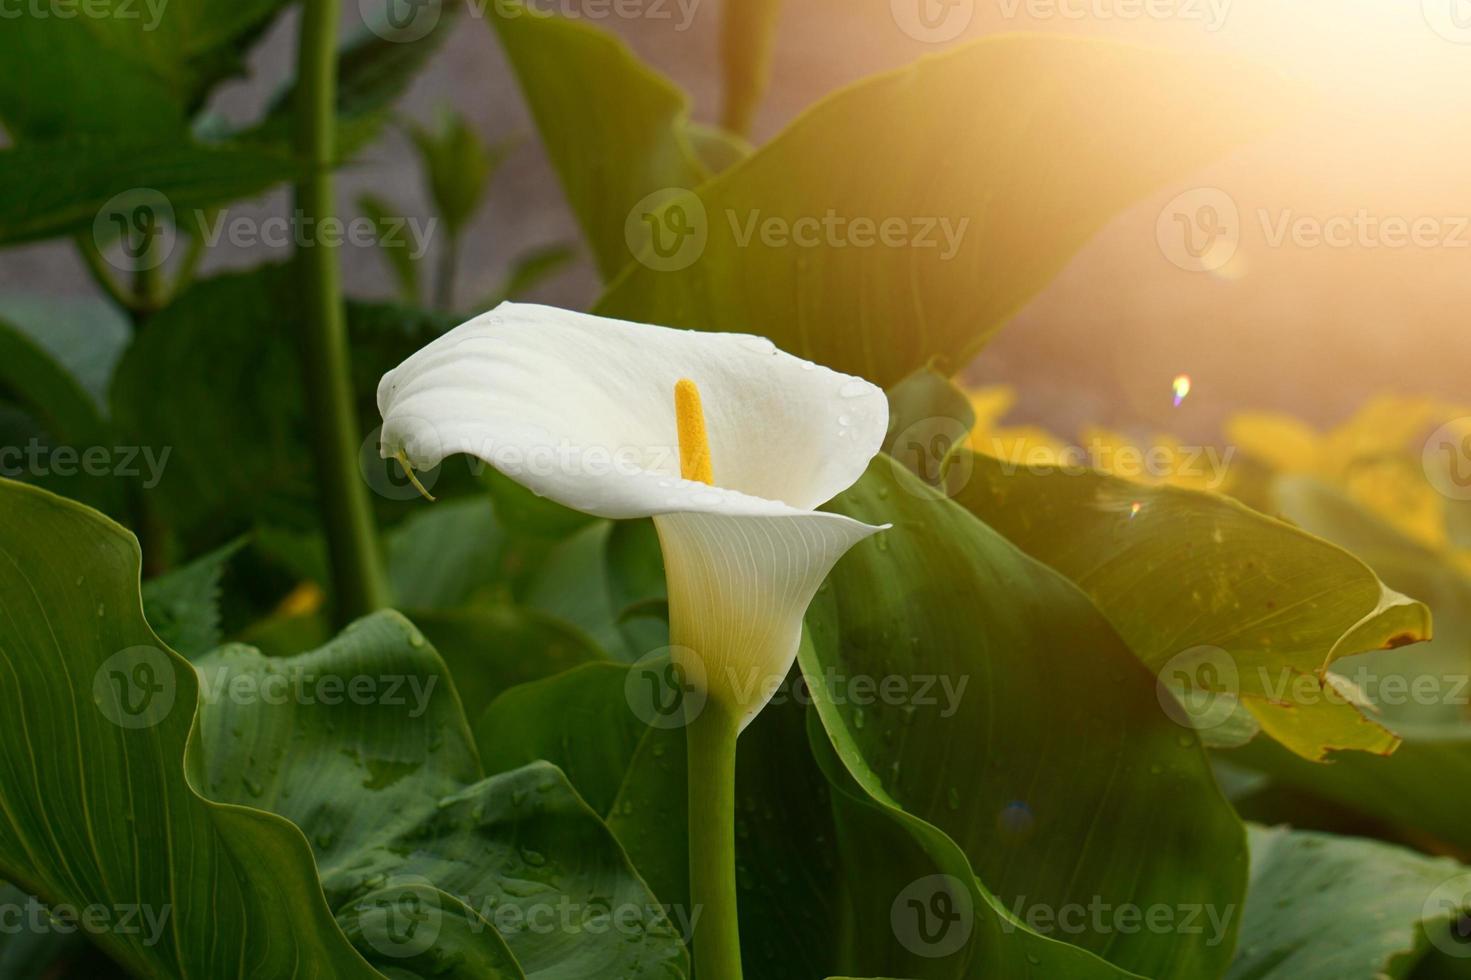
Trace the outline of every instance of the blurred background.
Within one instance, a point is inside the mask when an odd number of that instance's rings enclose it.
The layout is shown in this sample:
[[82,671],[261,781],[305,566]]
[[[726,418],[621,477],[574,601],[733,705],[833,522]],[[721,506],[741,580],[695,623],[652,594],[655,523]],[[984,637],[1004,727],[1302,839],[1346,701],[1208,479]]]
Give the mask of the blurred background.
[[[1241,410],[1285,410],[1321,427],[1339,422],[1370,397],[1387,391],[1466,400],[1471,342],[1465,323],[1471,292],[1471,131],[1471,4],[1464,0],[1294,0],[846,0],[787,0],[782,9],[768,97],[755,122],[753,140],[763,142],[823,95],[875,71],[899,67],[965,38],[1015,31],[1102,35],[1183,49],[1230,51],[1311,83],[1321,102],[1310,116],[1135,205],[1112,221],[988,348],[969,371],[972,381],[1015,384],[1021,398],[1010,418],[1070,433],[1090,422],[1145,436],[1161,429],[1194,440],[1220,441],[1223,418]],[[487,143],[515,140],[460,245],[456,299],[466,305],[502,282],[515,257],[544,246],[572,245],[577,258],[534,288],[527,298],[577,308],[589,307],[599,291],[595,272],[493,31],[472,8],[399,105],[405,118],[424,119],[451,105]],[[696,120],[716,121],[720,113],[719,0],[537,0],[537,8],[586,19],[625,38],[637,54],[691,93]],[[0,252],[0,291],[12,307],[36,296],[66,300],[57,329],[112,330],[75,249],[63,242]],[[373,146],[340,180],[341,212],[353,215],[364,192],[386,195],[407,215],[433,213],[410,137],[399,127]],[[295,15],[278,24],[252,61],[253,76],[222,87],[211,108],[227,120],[246,121],[259,113],[289,70]],[[384,297],[393,291],[383,253],[374,246],[343,251],[349,294]],[[221,241],[203,260],[205,273],[287,257],[266,245],[246,250]],[[230,208],[230,216],[283,213],[285,191]],[[344,31],[381,12],[382,0],[348,1]],[[1194,380],[1191,397],[1174,407],[1170,382],[1182,372]]]

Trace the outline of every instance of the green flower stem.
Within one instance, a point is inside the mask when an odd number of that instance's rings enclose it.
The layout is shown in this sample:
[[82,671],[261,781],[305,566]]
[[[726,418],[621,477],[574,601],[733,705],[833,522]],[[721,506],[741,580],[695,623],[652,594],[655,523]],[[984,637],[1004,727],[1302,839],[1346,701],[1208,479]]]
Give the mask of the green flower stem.
[[736,748],[739,729],[737,720],[712,700],[687,727],[689,814],[689,851],[691,900],[700,917],[692,940],[696,980],[741,980],[735,860],[735,794]]
[[[304,325],[302,333],[302,361],[321,511],[326,531],[337,617],[348,620],[387,605],[387,592],[366,485],[359,477],[357,456],[361,437],[355,420],[339,263],[336,249],[315,242],[299,249],[297,258]],[[335,211],[333,169],[336,153],[336,89],[337,31],[341,0],[310,0],[302,5],[298,66],[298,102],[295,108],[297,151],[308,171],[295,188],[296,206],[309,228],[319,228]]]

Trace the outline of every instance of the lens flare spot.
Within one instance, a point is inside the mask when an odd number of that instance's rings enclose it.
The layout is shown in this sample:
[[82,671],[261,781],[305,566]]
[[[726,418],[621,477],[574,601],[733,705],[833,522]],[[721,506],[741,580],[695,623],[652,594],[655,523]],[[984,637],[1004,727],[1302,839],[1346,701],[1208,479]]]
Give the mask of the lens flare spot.
[[1190,394],[1192,387],[1192,382],[1190,376],[1186,374],[1180,374],[1173,379],[1172,386],[1174,395],[1173,402],[1174,406],[1179,407],[1185,399]]

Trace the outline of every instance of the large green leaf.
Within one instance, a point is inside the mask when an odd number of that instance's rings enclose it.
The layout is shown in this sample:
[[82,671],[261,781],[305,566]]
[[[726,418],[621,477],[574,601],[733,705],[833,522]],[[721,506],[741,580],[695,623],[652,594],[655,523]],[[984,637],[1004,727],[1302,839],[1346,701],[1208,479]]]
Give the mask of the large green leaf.
[[[645,219],[652,224],[649,249],[611,286],[598,311],[630,319],[710,330],[758,330],[787,350],[887,386],[938,356],[957,368],[1054,276],[1106,220],[1144,194],[1194,169],[1285,117],[1292,96],[1247,66],[1216,57],[1056,36],[1015,35],[972,43],[862,82],[824,100],[750,157],[690,194],[650,203]],[[558,124],[569,129],[589,113],[585,107]],[[550,84],[551,65],[530,77]],[[620,226],[631,201],[618,200]],[[627,137],[613,146],[641,145]]]
[[694,152],[687,133],[688,99],[673,84],[644,66],[620,40],[589,25],[536,12],[516,0],[497,0],[484,5],[519,79],[551,159],[604,278],[609,280],[632,260],[625,229],[635,205],[658,190],[696,187],[706,175]]
[[[205,682],[215,693],[200,715],[205,759],[200,776],[215,798],[272,811],[294,822],[311,842],[327,900],[345,927],[383,900],[373,896],[384,888],[423,887],[434,935],[443,928],[434,908],[465,926],[451,938],[528,975],[568,979],[597,975],[671,978],[687,975],[685,952],[657,900],[629,865],[613,836],[553,766],[538,762],[483,780],[479,758],[447,671],[419,632],[402,617],[388,613],[357,622],[327,647],[281,662],[244,647],[226,647],[198,664]],[[381,968],[393,964],[399,941],[382,949],[369,926],[365,934]],[[264,696],[273,682],[306,695],[275,703]],[[244,703],[229,691],[242,684],[268,703]],[[442,950],[433,973],[456,964],[456,953]]]
[[[875,802],[943,832],[960,847],[974,871],[974,906],[985,922],[972,947],[971,966],[986,975],[1023,976],[1038,937],[1006,916],[1010,908],[1024,921],[1036,921],[1033,910],[1090,906],[1235,906],[1244,892],[1246,857],[1242,826],[1216,788],[1202,746],[1159,710],[1153,678],[1081,591],[883,456],[860,482],[833,502],[832,509],[865,522],[896,525],[853,549],[838,565],[807,617],[812,644],[799,655],[824,726],[850,775]],[[1200,934],[1100,930],[1091,925],[1055,935],[1126,970],[1153,977],[1208,977],[1225,968],[1231,943]]]
[[[837,750],[813,711],[809,726],[810,744],[831,789],[847,904],[842,965],[853,976],[881,975],[929,980],[981,980],[993,976],[1028,978],[1066,977],[1081,980],[1133,980],[1137,977],[1077,947],[1036,932],[1005,907],[977,879],[966,853],[938,827],[904,810],[883,793],[881,783],[851,743],[841,739]],[[998,834],[1008,835],[1007,825],[998,825]]]
[[8,520],[0,531],[0,613],[6,621],[0,656],[10,679],[0,695],[0,873],[48,901],[167,912],[167,926],[148,933],[103,932],[96,940],[120,963],[145,976],[371,977],[368,961],[386,971],[464,977],[686,976],[684,947],[607,829],[554,768],[541,762],[485,780],[459,704],[441,661],[413,626],[393,612],[360,621],[320,651],[277,661],[236,645],[201,659],[197,673],[159,642],[141,617],[137,544],[122,529],[78,505],[19,484],[0,483]]
[[259,193],[302,172],[300,166],[279,148],[236,144],[204,144],[180,138],[161,142],[146,142],[132,136],[106,137],[87,135],[42,142],[27,142],[0,152],[0,246],[79,232],[91,238],[95,231],[114,233],[116,220],[130,227],[141,217],[162,227],[187,218],[194,211]]
[[189,664],[161,647],[142,617],[138,588],[140,560],[136,543],[124,530],[80,505],[15,483],[0,482],[6,520],[0,524],[0,661],[7,677],[0,698],[0,874],[50,902],[119,907],[132,904],[169,924],[155,935],[108,930],[95,938],[116,961],[142,976],[372,976],[332,919],[302,833],[277,815],[209,800],[198,778],[197,757],[186,762],[185,747],[193,729],[198,682]]
[[1434,943],[1453,955],[1463,947],[1451,932],[1471,891],[1471,870],[1448,859],[1433,859],[1376,841],[1250,826],[1251,880],[1242,923],[1239,948],[1226,980],[1382,980],[1403,977]]
[[[1182,671],[1227,698],[1241,696],[1269,733],[1306,758],[1322,758],[1330,749],[1347,748],[1389,753],[1398,740],[1347,702],[1323,678],[1330,665],[1348,655],[1422,640],[1430,635],[1430,610],[1385,586],[1362,561],[1330,543],[1215,494],[1167,486],[1146,486],[1089,470],[1028,467],[964,451],[949,466],[949,489],[954,498],[1029,554],[1067,576],[1089,594],[1143,662],[1165,681]],[[1203,701],[1200,721],[1213,726],[1226,718]]]

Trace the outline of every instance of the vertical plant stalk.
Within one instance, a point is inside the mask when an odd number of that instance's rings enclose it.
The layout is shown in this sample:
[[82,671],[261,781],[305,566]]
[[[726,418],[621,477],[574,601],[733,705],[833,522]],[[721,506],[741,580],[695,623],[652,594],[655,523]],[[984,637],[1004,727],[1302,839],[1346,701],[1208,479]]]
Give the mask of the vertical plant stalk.
[[[304,314],[301,355],[321,511],[327,539],[337,617],[351,619],[387,605],[387,591],[365,482],[358,477],[357,460],[361,437],[356,426],[338,253],[319,242],[299,247],[296,259]],[[308,228],[317,228],[335,212],[334,185],[337,36],[341,0],[303,0],[299,41],[298,96],[295,112],[297,154],[308,169],[295,188],[296,209]]]
[[723,707],[711,699],[687,726],[690,878],[692,909],[699,913],[698,925],[692,937],[695,975],[699,980],[741,980],[735,851],[735,784],[738,723]]

